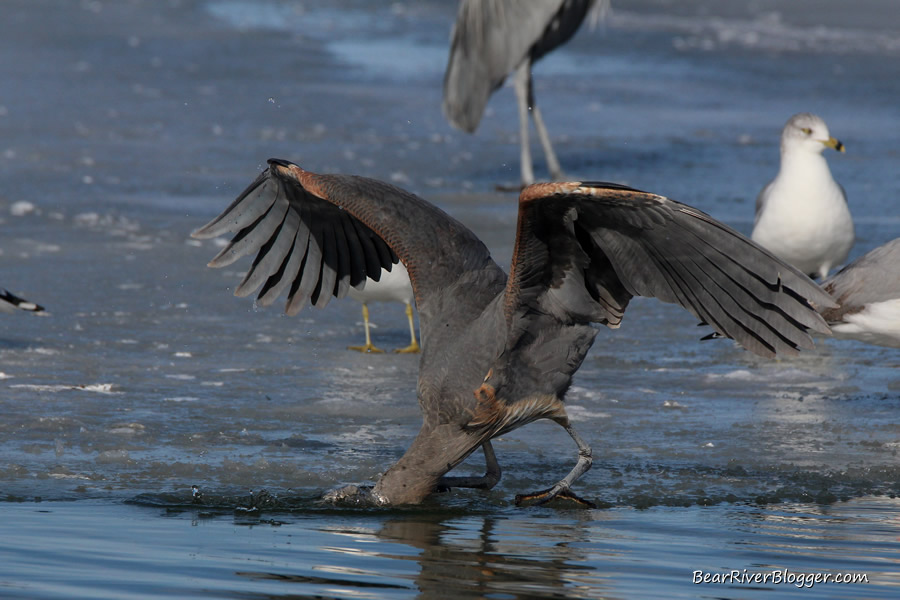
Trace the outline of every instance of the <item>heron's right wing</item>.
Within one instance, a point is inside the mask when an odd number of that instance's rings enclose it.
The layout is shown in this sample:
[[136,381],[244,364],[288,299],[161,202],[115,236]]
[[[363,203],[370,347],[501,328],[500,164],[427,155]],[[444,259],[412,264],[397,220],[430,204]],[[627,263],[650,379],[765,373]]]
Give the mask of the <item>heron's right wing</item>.
[[462,0],[452,34],[451,47],[444,80],[443,111],[454,126],[471,133],[477,128],[490,95],[528,55],[530,49],[539,39],[565,0]]
[[527,329],[531,320],[548,314],[563,322],[597,322],[617,327],[632,296],[646,296],[681,305],[724,336],[732,338],[751,351],[767,357],[813,345],[806,331],[830,331],[815,309],[835,306],[831,297],[801,273],[740,234],[698,210],[663,197],[612,184],[572,182],[531,185],[521,193],[516,245],[504,305],[512,336]]
[[417,303],[427,302],[430,295],[454,283],[465,273],[494,264],[485,245],[466,227],[433,205],[408,192],[380,181],[347,175],[320,175],[306,171],[287,161],[271,159],[268,168],[218,217],[191,235],[204,240],[233,232],[235,238],[208,265],[214,267],[227,266],[246,254],[256,256],[244,280],[235,290],[236,295],[245,296],[260,288],[258,302],[266,306],[287,290],[287,314],[296,314],[308,302],[323,308],[332,296],[343,297],[350,287],[362,287],[367,277],[378,280],[382,269],[389,268],[399,259],[407,268]]

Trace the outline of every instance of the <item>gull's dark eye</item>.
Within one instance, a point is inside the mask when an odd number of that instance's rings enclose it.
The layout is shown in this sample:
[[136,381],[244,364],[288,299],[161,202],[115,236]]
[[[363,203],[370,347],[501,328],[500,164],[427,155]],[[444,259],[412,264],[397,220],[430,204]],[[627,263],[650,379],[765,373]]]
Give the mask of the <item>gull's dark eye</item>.
[[805,128],[801,128],[801,130],[804,134],[809,135],[813,134],[812,133],[812,129],[807,127],[803,127]]

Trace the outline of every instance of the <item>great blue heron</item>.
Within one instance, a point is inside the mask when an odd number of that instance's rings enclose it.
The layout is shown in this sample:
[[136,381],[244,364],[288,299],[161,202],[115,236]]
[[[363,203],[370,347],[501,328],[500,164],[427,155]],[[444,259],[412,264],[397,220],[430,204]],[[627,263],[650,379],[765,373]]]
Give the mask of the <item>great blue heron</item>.
[[362,312],[364,321],[365,341],[364,346],[350,346],[348,349],[371,353],[379,353],[384,352],[375,346],[371,340],[368,303],[373,302],[397,302],[405,304],[405,313],[408,320],[410,332],[410,345],[393,351],[399,353],[416,353],[421,350],[416,338],[413,308],[414,295],[406,268],[402,263],[398,262],[393,265],[391,270],[382,270],[378,281],[368,278],[364,287],[360,289],[351,286],[347,293],[350,297],[362,303]]
[[10,313],[17,309],[28,311],[34,313],[41,313],[45,310],[43,307],[34,303],[17,296],[4,289],[0,288],[0,312],[5,312]]
[[751,237],[755,241],[811,277],[826,278],[830,270],[845,262],[855,239],[854,227],[843,188],[834,180],[822,152],[829,147],[844,152],[843,144],[830,135],[827,125],[820,117],[806,112],[791,117],[783,128],[781,139],[781,161],[779,173],[759,194],[756,204],[756,221]]
[[[218,217],[192,234],[201,240],[235,232],[235,238],[208,265],[225,266],[245,255],[258,253],[236,294],[244,296],[261,287],[257,301],[265,306],[287,290],[287,313],[297,313],[308,301],[320,308],[392,261],[392,250],[407,267],[416,297],[422,344],[417,392],[425,421],[408,451],[379,480],[367,497],[377,504],[418,503],[439,486],[491,487],[500,476],[490,439],[538,419],[548,418],[563,426],[578,446],[578,462],[569,474],[547,490],[518,498],[543,502],[558,496],[573,498],[569,486],[591,466],[591,449],[571,427],[562,398],[598,333],[591,323],[618,327],[630,298],[638,294],[680,304],[724,336],[765,357],[813,346],[807,331],[829,331],[821,316],[810,305],[834,307],[830,297],[804,275],[703,212],[671,200],[614,184],[585,182],[535,184],[521,191],[515,248],[508,276],[492,259],[485,245],[464,225],[417,196],[380,181],[350,175],[316,175],[284,160],[270,159],[268,168]],[[482,478],[444,478],[446,474],[480,446],[485,452],[489,472]]]
[[873,250],[852,262],[823,283],[823,288],[837,300],[838,307],[821,311],[824,317],[833,329],[835,336],[852,338],[876,344],[900,348],[900,237]]
[[548,53],[569,40],[579,28],[592,7],[599,11],[608,5],[608,0],[461,0],[453,32],[449,58],[444,80],[443,111],[453,125],[469,133],[477,128],[490,95],[502,85],[508,75],[515,72],[514,85],[519,109],[521,182],[524,186],[535,182],[529,142],[529,113],[533,118],[551,176],[555,181],[564,177],[534,97],[531,70],[532,64]]

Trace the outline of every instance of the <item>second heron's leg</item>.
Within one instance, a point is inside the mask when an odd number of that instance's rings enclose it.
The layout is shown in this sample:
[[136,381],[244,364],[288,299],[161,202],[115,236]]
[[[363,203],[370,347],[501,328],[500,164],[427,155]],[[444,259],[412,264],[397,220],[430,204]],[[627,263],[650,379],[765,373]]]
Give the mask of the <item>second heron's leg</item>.
[[540,111],[535,103],[531,103],[531,113],[534,120],[537,133],[545,154],[548,169],[552,179],[556,181],[564,180],[565,176],[562,170],[559,162],[552,147],[550,139],[542,118]]
[[502,473],[498,462],[490,441],[486,441],[482,446],[486,463],[486,471],[484,475],[479,477],[472,476],[470,477],[442,477],[438,485],[439,488],[445,488],[460,487],[490,490],[500,481]]
[[592,462],[592,451],[590,447],[577,433],[567,419],[557,420],[575,442],[578,448],[578,458],[575,466],[569,474],[549,489],[529,494],[521,494],[516,496],[515,503],[519,505],[526,503],[544,504],[555,498],[563,498],[584,506],[594,508],[594,504],[577,496],[571,492],[571,486],[577,479],[591,468]]
[[397,353],[416,353],[420,352],[420,347],[416,338],[415,326],[413,314],[413,310],[411,305],[408,301],[406,304],[406,315],[409,322],[411,341],[408,347],[394,350]]
[[348,349],[364,352],[373,353],[382,353],[383,351],[372,344],[370,335],[369,312],[366,302],[362,304],[362,312],[364,321],[365,337],[366,341],[364,346],[348,346]]
[[535,101],[533,91],[530,67],[528,73],[527,100],[539,139],[542,146],[550,175],[552,180],[560,181],[565,179],[559,162],[552,147],[551,141],[542,117],[542,115]]
[[517,99],[520,130],[520,159],[521,183],[523,187],[534,183],[534,178],[529,138],[530,84],[531,77],[530,68],[530,60],[526,60],[517,68],[514,79],[514,87]]

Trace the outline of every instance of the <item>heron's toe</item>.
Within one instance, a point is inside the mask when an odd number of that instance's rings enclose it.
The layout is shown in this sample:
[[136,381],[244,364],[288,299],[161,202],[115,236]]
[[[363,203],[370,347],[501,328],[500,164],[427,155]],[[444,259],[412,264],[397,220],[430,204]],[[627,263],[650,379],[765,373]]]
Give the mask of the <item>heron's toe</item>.
[[558,485],[542,491],[528,494],[518,494],[515,498],[515,504],[518,506],[538,506],[552,503],[553,506],[583,508],[596,508],[596,504],[590,501],[584,499],[573,493],[570,489]]

